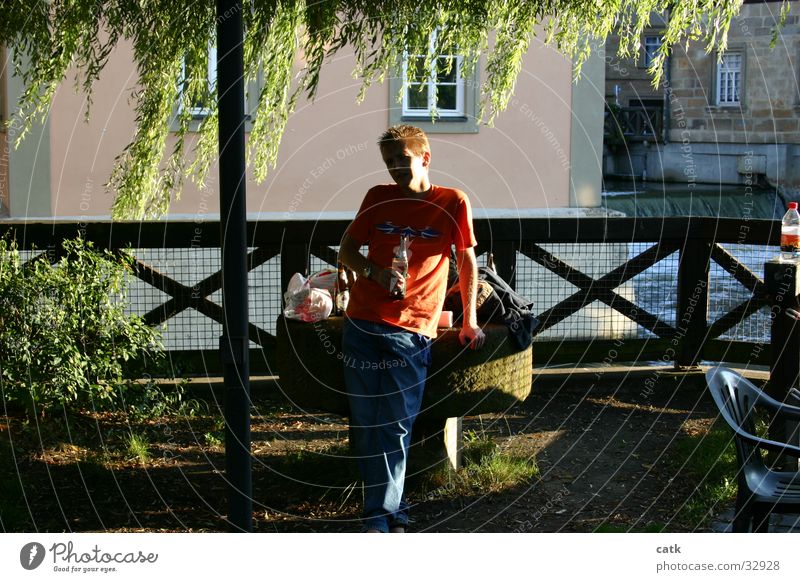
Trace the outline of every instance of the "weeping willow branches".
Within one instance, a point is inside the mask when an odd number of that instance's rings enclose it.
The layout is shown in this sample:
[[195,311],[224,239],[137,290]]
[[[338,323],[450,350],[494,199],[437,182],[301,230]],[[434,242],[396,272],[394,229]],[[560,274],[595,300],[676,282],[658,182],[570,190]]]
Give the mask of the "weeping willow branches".
[[[249,140],[251,162],[260,181],[275,164],[280,140],[299,97],[305,93],[313,98],[326,59],[341,49],[354,52],[356,60],[354,75],[362,79],[362,95],[373,83],[380,82],[396,67],[404,52],[426,55],[430,34],[436,29],[439,52],[465,54],[462,74],[469,74],[481,54],[487,60],[481,114],[487,123],[507,106],[530,42],[536,34],[574,59],[577,70],[588,55],[615,27],[621,35],[621,51],[638,51],[639,40],[653,13],[666,15],[665,42],[653,70],[657,76],[672,45],[696,39],[710,47],[724,46],[732,17],[737,13],[743,0],[446,0],[425,2],[354,0],[244,0],[244,52],[247,81],[260,87]],[[76,85],[91,97],[94,83],[120,40],[131,44],[140,80],[134,93],[137,129],[131,143],[120,154],[109,185],[117,194],[113,214],[118,218],[154,217],[165,213],[188,173],[202,184],[216,155],[217,141],[215,88],[207,84],[208,48],[214,45],[217,21],[213,0],[4,0],[0,31],[0,44],[14,48],[14,67],[26,85],[17,114],[25,128],[46,115],[56,89],[73,65],[77,70]],[[192,152],[185,152],[184,139],[193,123],[192,110],[199,106],[211,112],[200,124],[200,136]],[[177,128],[177,138],[171,152],[166,152],[169,133]]]

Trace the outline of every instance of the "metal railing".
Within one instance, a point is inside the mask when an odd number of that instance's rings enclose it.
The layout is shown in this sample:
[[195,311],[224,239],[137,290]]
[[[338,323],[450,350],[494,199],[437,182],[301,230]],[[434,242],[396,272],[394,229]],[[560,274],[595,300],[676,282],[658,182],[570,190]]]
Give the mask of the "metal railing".
[[621,134],[629,141],[661,140],[663,136],[663,108],[627,107],[616,108],[612,110],[607,107],[605,111],[604,132],[605,137]]
[[[535,339],[535,365],[638,362],[653,361],[688,366],[704,360],[759,364],[769,363],[769,313],[763,278],[763,263],[776,254],[780,227],[778,221],[699,218],[610,218],[476,219],[479,264],[491,250],[499,273],[530,301],[541,323]],[[99,247],[127,251],[135,257],[134,280],[129,292],[130,308],[152,325],[163,326],[171,363],[182,375],[216,373],[219,369],[216,352],[222,319],[219,253],[220,227],[218,222],[173,222],[143,223],[41,223],[7,222],[0,224],[0,233],[17,238],[21,249],[46,252],[52,261],[59,255],[59,241],[79,234]],[[282,307],[282,292],[294,272],[311,272],[336,262],[336,250],[347,221],[313,222],[248,222],[251,368],[255,374],[274,371],[275,323]]]

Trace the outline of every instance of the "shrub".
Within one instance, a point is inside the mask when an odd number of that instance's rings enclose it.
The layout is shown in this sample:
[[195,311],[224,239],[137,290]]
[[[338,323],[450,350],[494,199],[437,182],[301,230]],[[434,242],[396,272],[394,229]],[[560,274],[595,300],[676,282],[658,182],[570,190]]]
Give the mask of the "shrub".
[[52,407],[108,409],[123,401],[123,391],[127,385],[122,373],[125,363],[144,356],[159,357],[162,349],[158,332],[147,326],[140,317],[126,313],[126,292],[132,261],[126,255],[95,251],[90,243],[77,239],[63,242],[64,256],[55,264],[51,264],[45,252],[24,264],[15,241],[0,240],[0,389],[6,403],[41,414]]

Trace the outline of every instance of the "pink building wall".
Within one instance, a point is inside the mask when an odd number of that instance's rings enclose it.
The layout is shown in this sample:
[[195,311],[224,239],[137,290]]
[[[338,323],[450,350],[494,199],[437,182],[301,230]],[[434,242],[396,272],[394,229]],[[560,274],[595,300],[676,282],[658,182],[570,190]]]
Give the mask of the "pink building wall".
[[[497,118],[495,127],[481,126],[478,134],[432,133],[432,178],[435,183],[456,186],[468,192],[476,209],[556,208],[569,206],[572,73],[571,61],[535,40],[523,64],[512,105]],[[315,103],[301,102],[289,123],[280,148],[278,163],[263,184],[257,184],[250,173],[248,184],[248,213],[273,213],[286,218],[356,210],[366,190],[373,184],[389,181],[374,142],[388,124],[389,92],[388,83],[371,87],[363,104],[355,104],[360,82],[352,78],[353,58],[342,54],[325,67]],[[109,214],[114,195],[105,189],[116,157],[130,140],[134,129],[134,114],[129,98],[137,77],[128,53],[117,51],[96,87],[89,121],[85,123],[86,97],[74,91],[71,79],[58,90],[50,115],[51,208],[54,216],[101,216]],[[180,200],[173,202],[170,215],[212,215],[218,212],[217,169],[212,167],[207,190],[201,191],[188,179]]]

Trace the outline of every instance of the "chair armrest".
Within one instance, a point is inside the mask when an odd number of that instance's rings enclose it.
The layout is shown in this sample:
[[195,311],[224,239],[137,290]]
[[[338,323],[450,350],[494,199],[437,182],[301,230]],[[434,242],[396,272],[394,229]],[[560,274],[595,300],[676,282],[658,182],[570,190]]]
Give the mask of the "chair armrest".
[[[737,373],[726,368],[712,368],[706,374],[710,392],[722,416],[738,438],[755,446],[800,458],[800,446],[766,439],[748,432],[753,429],[751,422],[745,422],[755,408],[762,408],[771,412],[774,420],[789,420],[800,421],[800,406],[779,402]],[[800,390],[792,388],[786,398],[791,402],[800,404]]]
[[[800,421],[800,406],[779,402],[761,391],[756,401],[756,405],[764,407],[784,419],[790,419]],[[800,404],[800,392],[795,387],[789,391],[789,400]]]
[[737,436],[742,439],[751,444],[761,448],[795,457],[800,459],[800,447],[792,444],[784,443],[771,440],[756,436],[738,427],[732,427],[735,431]]

